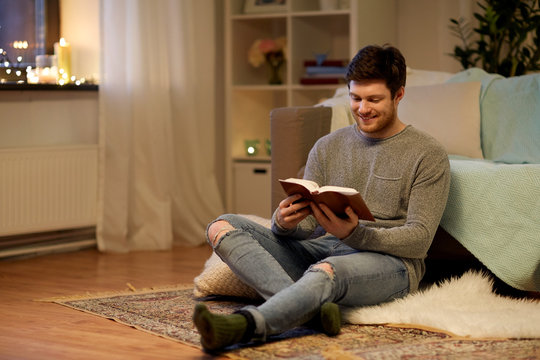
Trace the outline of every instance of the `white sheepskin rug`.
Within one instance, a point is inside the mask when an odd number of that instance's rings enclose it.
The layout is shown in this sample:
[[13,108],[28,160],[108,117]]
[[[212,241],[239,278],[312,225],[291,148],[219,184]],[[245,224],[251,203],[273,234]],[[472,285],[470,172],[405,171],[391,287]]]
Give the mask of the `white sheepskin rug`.
[[453,278],[438,285],[433,285],[429,288],[409,295],[404,298],[380,305],[360,308],[349,308],[343,310],[344,321],[354,324],[409,324],[420,325],[443,330],[461,336],[480,338],[492,337],[497,338],[540,338],[540,301],[527,299],[523,300],[500,296],[492,292],[493,281],[486,275],[473,271],[469,271],[459,278]]

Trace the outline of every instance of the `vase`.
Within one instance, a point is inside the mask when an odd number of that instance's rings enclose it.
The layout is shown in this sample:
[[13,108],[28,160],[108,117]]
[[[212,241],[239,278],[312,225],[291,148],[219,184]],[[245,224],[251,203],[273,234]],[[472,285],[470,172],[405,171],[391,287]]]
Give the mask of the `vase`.
[[284,62],[284,56],[282,52],[271,52],[266,55],[266,64],[268,65],[269,73],[269,78],[268,83],[271,85],[279,85],[283,83],[281,76],[281,68]]

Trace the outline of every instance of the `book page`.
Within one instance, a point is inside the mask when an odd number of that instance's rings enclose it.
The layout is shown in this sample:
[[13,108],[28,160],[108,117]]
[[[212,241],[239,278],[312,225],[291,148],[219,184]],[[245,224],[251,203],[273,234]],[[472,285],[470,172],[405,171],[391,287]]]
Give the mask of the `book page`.
[[285,180],[279,180],[282,181],[297,184],[299,184],[303,186],[311,192],[313,192],[319,189],[319,185],[313,181],[303,179],[293,178],[289,178]]
[[328,185],[326,186],[320,187],[318,190],[319,193],[326,192],[337,192],[346,195],[354,195],[359,193],[356,189],[344,187],[334,186]]

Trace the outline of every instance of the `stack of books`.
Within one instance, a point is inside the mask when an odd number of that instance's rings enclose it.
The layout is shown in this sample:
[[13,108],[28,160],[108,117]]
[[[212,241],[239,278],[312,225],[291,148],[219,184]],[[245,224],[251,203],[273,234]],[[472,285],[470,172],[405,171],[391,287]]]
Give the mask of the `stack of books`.
[[300,84],[307,85],[336,84],[345,83],[345,78],[348,62],[347,60],[332,60],[328,59],[318,64],[316,60],[304,60],[305,74],[300,79]]

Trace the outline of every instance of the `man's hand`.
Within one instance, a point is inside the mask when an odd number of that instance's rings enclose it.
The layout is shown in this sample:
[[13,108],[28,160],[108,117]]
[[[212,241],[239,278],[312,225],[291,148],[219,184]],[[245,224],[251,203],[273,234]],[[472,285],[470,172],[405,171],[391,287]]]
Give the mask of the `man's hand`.
[[310,203],[311,210],[318,223],[329,233],[340,239],[344,239],[350,235],[358,225],[359,218],[349,205],[345,210],[348,218],[339,218],[329,207],[322,203],[318,205],[314,203]]
[[276,221],[282,228],[286,229],[290,229],[294,228],[297,224],[310,214],[311,214],[311,210],[309,206],[310,201],[306,200],[299,201],[303,198],[300,194],[295,194],[288,197],[280,202],[276,216]]

